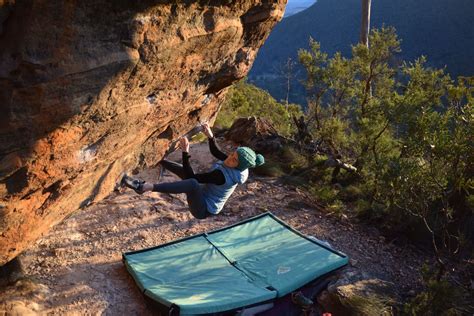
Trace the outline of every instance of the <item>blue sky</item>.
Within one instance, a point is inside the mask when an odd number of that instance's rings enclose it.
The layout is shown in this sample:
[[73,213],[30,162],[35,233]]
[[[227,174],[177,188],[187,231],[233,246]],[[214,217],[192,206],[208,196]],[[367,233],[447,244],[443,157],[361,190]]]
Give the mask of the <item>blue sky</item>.
[[287,5],[305,5],[309,3],[311,3],[311,4],[317,1],[315,0],[288,0],[287,3]]
[[285,16],[291,15],[305,9],[310,6],[316,2],[316,0],[288,0],[286,8]]

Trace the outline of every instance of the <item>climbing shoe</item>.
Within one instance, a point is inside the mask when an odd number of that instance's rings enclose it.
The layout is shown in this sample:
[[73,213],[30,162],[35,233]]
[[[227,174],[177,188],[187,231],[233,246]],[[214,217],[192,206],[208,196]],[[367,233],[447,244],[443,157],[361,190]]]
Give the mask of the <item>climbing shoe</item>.
[[134,179],[130,177],[126,174],[124,174],[121,180],[121,186],[125,186],[132,189],[138,194],[142,194],[144,193],[143,188],[143,184],[146,182],[140,180]]

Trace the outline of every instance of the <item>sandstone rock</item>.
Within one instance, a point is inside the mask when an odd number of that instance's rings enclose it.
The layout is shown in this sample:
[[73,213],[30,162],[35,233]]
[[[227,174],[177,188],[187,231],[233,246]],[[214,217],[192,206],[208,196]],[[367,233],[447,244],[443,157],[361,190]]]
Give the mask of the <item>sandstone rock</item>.
[[38,312],[41,310],[41,307],[37,304],[33,302],[26,302],[18,300],[14,301],[5,303],[5,311],[6,315],[17,316],[35,316],[39,314]]
[[267,119],[256,117],[249,117],[247,118],[239,118],[234,122],[229,130],[225,135],[226,139],[230,140],[241,145],[248,146],[261,153],[268,153],[277,152],[283,145],[286,141],[280,136],[279,136],[277,131]]
[[324,311],[330,312],[334,315],[392,315],[392,307],[398,300],[396,289],[394,284],[372,277],[355,268],[350,267],[341,271],[337,279],[328,285],[327,289],[318,296],[317,301],[322,307]]
[[3,287],[0,293],[0,315],[37,315],[44,314],[43,306],[37,303],[37,301],[43,300],[50,295],[49,288],[46,286],[28,278],[23,278],[17,281],[16,281],[14,285]]
[[229,85],[246,75],[260,47],[277,21],[281,20],[286,0],[198,1],[75,1],[0,1],[0,265],[9,261],[50,228],[76,209],[98,201],[110,193],[121,171],[157,164],[171,144],[201,121],[212,121]]

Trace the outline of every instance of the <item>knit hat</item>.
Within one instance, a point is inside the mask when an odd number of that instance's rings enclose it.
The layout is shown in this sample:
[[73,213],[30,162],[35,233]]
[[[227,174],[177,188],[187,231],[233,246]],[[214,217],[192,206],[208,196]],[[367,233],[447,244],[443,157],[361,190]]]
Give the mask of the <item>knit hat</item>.
[[239,164],[236,168],[242,171],[248,168],[252,168],[258,166],[263,165],[265,161],[263,156],[259,154],[256,154],[251,148],[245,147],[238,147],[237,149]]

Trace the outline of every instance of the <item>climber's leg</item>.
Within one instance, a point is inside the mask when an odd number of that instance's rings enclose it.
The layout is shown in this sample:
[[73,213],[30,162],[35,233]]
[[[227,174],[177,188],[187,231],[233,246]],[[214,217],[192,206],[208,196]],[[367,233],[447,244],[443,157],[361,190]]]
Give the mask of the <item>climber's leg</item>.
[[162,160],[161,162],[160,160],[160,165],[164,168],[170,171],[175,174],[182,179],[185,179],[185,174],[183,166],[180,164],[172,161],[166,160]]
[[154,192],[171,193],[185,193],[187,197],[188,205],[193,216],[199,219],[205,219],[209,214],[207,211],[207,206],[204,199],[203,194],[202,187],[196,179],[191,178],[185,180],[174,182],[154,184],[153,189]]

